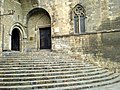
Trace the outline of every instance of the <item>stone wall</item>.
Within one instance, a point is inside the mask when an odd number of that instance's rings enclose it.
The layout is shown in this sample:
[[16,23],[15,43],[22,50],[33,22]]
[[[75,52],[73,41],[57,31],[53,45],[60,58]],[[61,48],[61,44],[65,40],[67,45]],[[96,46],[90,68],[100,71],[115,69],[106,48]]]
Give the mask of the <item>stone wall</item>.
[[8,14],[9,12],[9,10],[14,10],[15,11],[14,15],[4,15],[0,17],[2,17],[2,21],[3,29],[2,36],[5,36],[1,39],[5,42],[2,43],[3,47],[3,50],[10,50],[10,32],[14,24],[18,22],[21,23],[23,22],[22,10],[21,5],[19,2],[11,0],[4,0],[3,5],[3,14]]
[[[10,16],[4,16],[2,22],[3,24],[4,22],[5,38],[5,43],[4,48],[7,49],[8,49],[9,44],[8,41],[9,36],[9,32],[13,24],[17,22],[21,23],[24,27],[26,31],[25,30],[26,34],[28,29],[27,22],[27,16],[30,11],[36,8],[42,8],[44,9],[50,14],[51,20],[52,36],[63,35],[68,35],[72,33],[73,35],[74,31],[74,26],[73,19],[71,16],[71,12],[75,5],[79,3],[79,1],[84,8],[85,8],[86,12],[86,31],[87,33],[92,32],[102,31],[109,30],[115,30],[120,28],[119,22],[120,22],[119,18],[120,14],[119,12],[120,12],[119,8],[120,2],[119,0],[101,0],[103,1],[97,0],[65,0],[67,1],[61,0],[62,1],[54,0],[36,0],[34,4],[31,0],[20,0],[21,2],[16,1],[18,0],[13,0],[9,1],[5,0],[3,8],[4,8],[4,13],[5,13],[9,10],[15,10],[15,14]],[[28,38],[29,37],[31,37],[29,35],[31,34],[28,34]],[[29,42],[29,38],[28,39],[28,43]],[[30,28],[29,31],[31,31]]]
[[[27,36],[26,45],[22,45],[22,47],[25,46],[25,47],[36,48],[35,41],[37,41],[36,38],[33,38],[33,40],[31,43],[30,37],[35,37],[35,31],[37,26],[30,27],[29,26],[27,20],[28,22],[28,18],[27,17],[30,11],[36,8],[41,8],[46,10],[50,15],[51,19],[51,23],[52,35],[63,34],[69,34],[70,24],[68,23],[69,21],[69,14],[68,12],[70,11],[69,4],[69,0],[65,1],[63,0],[59,2],[56,0],[38,0],[34,3],[30,0],[19,0],[21,2],[18,2],[18,0],[8,0],[4,0],[3,5],[3,14],[8,13],[9,10],[13,10],[15,11],[14,15],[4,15],[2,18],[3,27],[4,33],[2,33],[3,38],[5,43],[1,43],[1,45],[3,44],[3,50],[9,50],[11,49],[10,44],[10,30],[11,32],[14,27],[15,22],[16,23],[20,23],[23,27],[21,28],[24,28],[23,32],[25,32]],[[34,19],[33,22],[37,25],[37,16],[35,21]],[[40,25],[39,23],[38,27]],[[24,38],[23,36],[22,38]],[[23,51],[22,49],[21,51]]]
[[120,27],[119,23],[120,19],[119,20],[120,12],[120,8],[119,10],[120,5],[120,1],[118,0],[81,0],[81,3],[84,7],[86,11],[86,32],[93,32],[107,30],[115,29],[119,29]]
[[53,49],[64,52],[67,54],[68,54],[73,57],[78,58],[82,58],[82,60],[89,61],[93,63],[116,72],[120,72],[120,46],[119,48],[120,44],[120,37],[119,39],[120,32],[104,32],[100,33],[92,33],[80,35],[75,35],[69,36],[71,35],[65,36],[52,37],[55,42],[57,46],[55,47]]

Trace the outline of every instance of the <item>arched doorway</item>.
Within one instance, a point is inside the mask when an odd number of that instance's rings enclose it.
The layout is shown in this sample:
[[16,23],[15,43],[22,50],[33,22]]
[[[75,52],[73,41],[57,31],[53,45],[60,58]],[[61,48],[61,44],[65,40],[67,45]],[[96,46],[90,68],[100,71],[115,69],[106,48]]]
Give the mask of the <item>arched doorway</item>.
[[11,41],[11,50],[18,51],[20,51],[20,35],[21,37],[19,29],[15,28],[14,28],[12,32]]
[[[51,44],[51,19],[49,14],[45,9],[41,8],[35,8],[29,12],[27,16],[28,31],[30,40],[30,42],[34,41],[32,42],[36,41],[36,46],[34,42],[33,44],[33,48],[35,45],[37,49],[51,49],[52,45]],[[31,45],[32,47],[32,44]]]

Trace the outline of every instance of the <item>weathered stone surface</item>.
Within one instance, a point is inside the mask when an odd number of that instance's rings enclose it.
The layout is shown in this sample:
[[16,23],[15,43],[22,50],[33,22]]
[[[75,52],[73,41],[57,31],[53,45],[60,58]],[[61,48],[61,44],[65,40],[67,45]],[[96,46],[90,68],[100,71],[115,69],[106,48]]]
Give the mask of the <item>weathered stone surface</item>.
[[[3,49],[4,50],[11,50],[11,42],[12,32],[14,28],[17,28],[20,32],[20,51],[26,51],[24,52],[32,51],[36,51],[40,49],[40,28],[51,27],[51,37],[52,50],[65,52],[70,54],[74,56],[80,56],[88,60],[93,61],[105,67],[112,69],[119,70],[120,56],[120,37],[119,39],[120,31],[119,33],[120,24],[119,26],[120,20],[120,1],[118,0],[1,0],[0,2],[0,6],[1,14],[9,14],[8,10],[13,10],[16,12],[12,15],[4,15],[0,16],[1,20],[0,21],[1,22],[0,29],[1,30],[0,35],[0,41],[1,53]],[[86,12],[85,26],[86,30],[84,34],[77,34],[79,35],[74,34],[74,21],[72,13],[73,8],[77,5],[78,4],[79,4],[83,6]]]

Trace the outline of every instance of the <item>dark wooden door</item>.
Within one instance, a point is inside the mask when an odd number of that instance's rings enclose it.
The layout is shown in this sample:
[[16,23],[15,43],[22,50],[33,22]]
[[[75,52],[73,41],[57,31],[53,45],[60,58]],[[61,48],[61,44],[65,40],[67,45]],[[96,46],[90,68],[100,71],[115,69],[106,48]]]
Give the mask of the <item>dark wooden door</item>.
[[21,50],[20,49],[20,34],[19,30],[15,29],[12,31],[11,44],[11,49],[17,51]]
[[40,28],[40,49],[51,49],[51,28],[49,27],[47,28]]

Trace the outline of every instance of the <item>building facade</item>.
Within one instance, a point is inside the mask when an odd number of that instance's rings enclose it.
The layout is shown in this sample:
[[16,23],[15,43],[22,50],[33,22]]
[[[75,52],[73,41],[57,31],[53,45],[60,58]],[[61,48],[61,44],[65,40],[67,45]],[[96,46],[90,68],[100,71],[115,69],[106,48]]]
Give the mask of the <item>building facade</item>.
[[[108,68],[111,70],[119,71],[120,65],[120,10],[120,1],[118,0],[58,0],[5,0],[1,0],[0,3],[0,22],[1,20],[0,27],[0,50],[1,52],[10,51],[17,51],[24,52],[35,51],[39,51],[45,49],[49,50],[48,49],[56,51],[64,52],[78,57],[80,56],[85,60],[90,60],[90,61],[103,66],[103,67]],[[14,11],[12,15],[10,12],[11,10]]]

